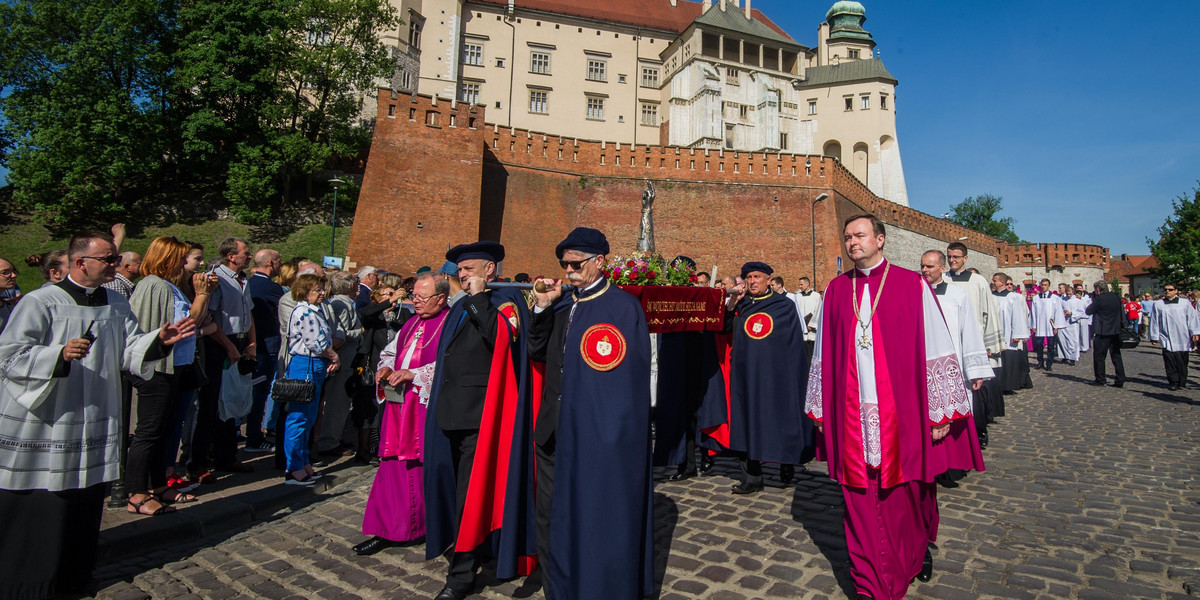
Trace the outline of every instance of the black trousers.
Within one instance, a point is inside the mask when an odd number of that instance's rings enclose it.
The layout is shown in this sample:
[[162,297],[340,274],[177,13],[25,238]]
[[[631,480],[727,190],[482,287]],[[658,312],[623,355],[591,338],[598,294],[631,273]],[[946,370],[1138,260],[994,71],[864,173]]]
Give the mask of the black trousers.
[[0,490],[0,523],[4,524],[4,534],[0,536],[0,599],[44,598],[60,594],[85,591],[90,581],[95,559],[107,485],[100,483],[87,488],[52,492],[43,490],[23,491]]
[[[451,458],[454,465],[456,482],[456,513],[461,524],[479,433],[479,429],[446,431],[451,447]],[[476,575],[481,561],[474,552],[452,552],[450,559],[446,585],[457,592],[466,593],[473,591]]]
[[537,551],[540,558],[540,568],[543,573],[543,589],[548,599],[550,591],[545,588],[547,579],[545,575],[549,554],[549,538],[552,497],[554,485],[555,459],[555,441],[553,436],[546,446],[535,444],[536,472],[535,505],[535,528]]
[[[1039,367],[1051,368],[1057,357],[1057,335],[1050,336],[1035,336],[1033,340]],[[1043,359],[1043,344],[1047,347],[1049,354],[1049,361]]]
[[1162,353],[1164,365],[1168,382],[1169,385],[1182,387],[1186,386],[1188,377],[1189,355],[1188,351],[1174,352],[1163,349]]
[[741,454],[738,459],[741,472],[741,482],[748,486],[759,486],[763,485],[762,467],[760,461],[751,459],[745,454]]
[[1120,335],[1095,335],[1094,340],[1093,364],[1095,381],[1102,383],[1106,382],[1106,355],[1111,353],[1111,358],[1115,371],[1115,384],[1123,384],[1125,380],[1125,374],[1121,352]]
[[138,421],[128,453],[124,479],[126,492],[130,494],[145,493],[166,485],[166,456],[165,445],[178,403],[178,375],[155,372],[150,380],[143,380],[135,376],[131,378],[138,393]]
[[213,460],[217,467],[226,467],[236,462],[237,448],[237,433],[236,420],[232,419],[223,421],[219,419],[218,406],[220,399],[222,375],[227,354],[225,350],[218,342],[206,337],[202,339],[205,346],[205,361],[204,368],[208,381],[197,393],[197,412],[191,447],[191,454],[188,468],[192,473],[208,470],[208,449],[211,444]]

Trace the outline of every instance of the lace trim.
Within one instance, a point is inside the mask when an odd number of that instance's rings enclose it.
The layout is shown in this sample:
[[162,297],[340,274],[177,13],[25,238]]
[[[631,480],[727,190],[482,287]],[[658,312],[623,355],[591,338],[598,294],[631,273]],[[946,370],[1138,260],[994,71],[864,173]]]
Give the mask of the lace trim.
[[927,381],[929,418],[932,423],[939,424],[958,416],[971,415],[971,397],[968,393],[963,374],[956,356],[947,355],[927,360]]
[[970,354],[965,357],[966,367],[967,371],[969,371],[974,367],[986,367],[990,368],[990,362],[988,358],[985,354]]
[[810,367],[810,371],[808,377],[805,410],[812,418],[819,420],[823,419],[823,404],[821,374],[821,363],[820,359],[814,359]]
[[863,436],[864,442],[864,456],[868,464],[874,467],[880,466],[882,459],[880,425],[880,413],[878,404],[863,403],[861,407]]
[[424,406],[428,406],[429,403],[436,363],[431,363],[426,365],[412,370],[414,374],[414,378],[412,385],[418,392],[420,403]]

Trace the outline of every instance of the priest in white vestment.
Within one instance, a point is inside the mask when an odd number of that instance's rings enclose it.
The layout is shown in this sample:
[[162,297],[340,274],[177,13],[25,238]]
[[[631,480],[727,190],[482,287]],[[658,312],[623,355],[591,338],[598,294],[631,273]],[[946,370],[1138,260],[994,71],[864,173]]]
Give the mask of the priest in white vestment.
[[[1039,368],[1043,368],[1048,371],[1052,370],[1057,354],[1058,345],[1057,338],[1058,330],[1066,325],[1067,319],[1062,310],[1062,305],[1057,296],[1051,293],[1049,286],[1051,282],[1047,279],[1041,279],[1041,292],[1032,299],[1030,330],[1034,340],[1034,346]],[[1047,351],[1044,359],[1043,351],[1044,347]]]
[[1179,297],[1177,285],[1167,283],[1164,287],[1165,297],[1155,302],[1150,322],[1149,337],[1153,345],[1161,345],[1164,365],[1168,382],[1168,389],[1173,391],[1187,388],[1189,353],[1200,341],[1200,312],[1187,300]]
[[1066,324],[1060,328],[1057,335],[1062,358],[1067,361],[1069,365],[1074,366],[1080,355],[1080,321],[1085,316],[1084,307],[1079,299],[1075,297],[1072,290],[1065,284],[1060,284],[1059,288],[1060,292],[1058,297],[1061,304],[1063,313],[1066,319]]
[[106,483],[118,478],[121,432],[121,369],[147,380],[152,375],[153,361],[168,357],[171,345],[193,334],[194,322],[185,318],[148,335],[142,332],[124,297],[100,286],[113,279],[119,256],[110,235],[94,233],[74,237],[69,247],[70,273],[66,279],[24,295],[0,337],[0,520],[7,527],[0,539],[0,597],[41,597],[85,590],[94,562]]

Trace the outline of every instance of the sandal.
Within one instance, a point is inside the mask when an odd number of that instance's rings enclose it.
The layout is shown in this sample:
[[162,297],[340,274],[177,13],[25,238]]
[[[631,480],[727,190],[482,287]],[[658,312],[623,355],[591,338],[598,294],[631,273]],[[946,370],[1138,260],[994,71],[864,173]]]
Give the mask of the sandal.
[[[152,496],[161,502],[168,505],[179,504],[185,504],[195,502],[198,500],[195,495],[186,493],[170,488],[162,492],[153,493]],[[168,493],[173,495],[167,496]]]
[[[127,512],[148,516],[156,516],[176,512],[175,507],[164,505],[160,505],[158,509],[148,512],[144,508],[147,503],[157,500],[151,494],[146,499],[140,502],[135,502],[131,499],[127,500]],[[134,510],[129,510],[131,508]]]

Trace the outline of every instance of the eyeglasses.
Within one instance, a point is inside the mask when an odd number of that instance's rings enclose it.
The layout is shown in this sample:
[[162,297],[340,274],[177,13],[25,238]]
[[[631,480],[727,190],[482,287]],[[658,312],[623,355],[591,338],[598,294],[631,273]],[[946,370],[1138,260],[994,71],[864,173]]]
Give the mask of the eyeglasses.
[[5,269],[0,271],[0,277],[6,277],[15,276],[19,273],[14,269]]
[[579,271],[583,264],[598,256],[595,254],[590,255],[581,260],[575,261],[559,260],[560,267],[565,270],[569,265],[572,270]]
[[113,265],[118,264],[121,260],[121,255],[111,255],[104,257],[84,256],[80,258],[96,260],[105,263],[109,265]]
[[423,296],[415,294],[412,297],[414,303],[424,303],[442,294],[436,293],[429,296]]

